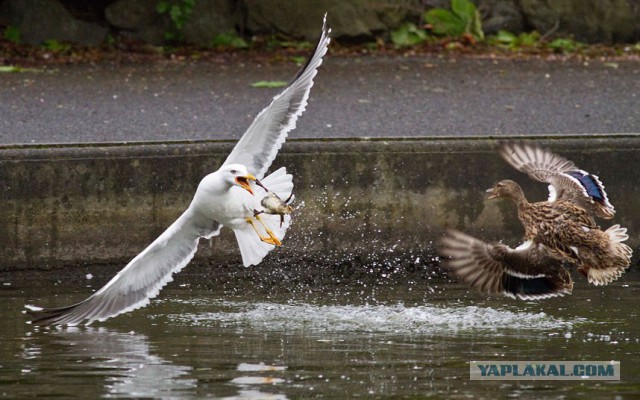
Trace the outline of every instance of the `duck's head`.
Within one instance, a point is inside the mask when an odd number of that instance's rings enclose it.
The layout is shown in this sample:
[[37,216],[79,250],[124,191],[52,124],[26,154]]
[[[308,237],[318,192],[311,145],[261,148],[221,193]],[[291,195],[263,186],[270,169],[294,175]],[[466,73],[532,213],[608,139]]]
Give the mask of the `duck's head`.
[[520,186],[515,182],[511,180],[502,180],[497,183],[491,188],[486,191],[489,195],[488,199],[492,199],[502,197],[510,198],[514,199],[518,199],[523,196],[522,190]]
[[257,179],[251,174],[250,174],[245,166],[241,164],[230,164],[221,168],[219,171],[222,175],[222,179],[230,185],[238,186],[246,190],[253,195],[254,193],[248,181],[256,181]]

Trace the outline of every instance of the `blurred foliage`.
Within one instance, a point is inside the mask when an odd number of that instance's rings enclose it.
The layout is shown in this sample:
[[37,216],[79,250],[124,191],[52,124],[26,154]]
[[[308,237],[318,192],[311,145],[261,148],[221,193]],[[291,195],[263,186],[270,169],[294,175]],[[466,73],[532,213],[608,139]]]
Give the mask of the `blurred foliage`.
[[547,46],[557,52],[564,53],[572,53],[580,49],[586,45],[582,43],[570,38],[558,38],[551,41]]
[[418,28],[415,24],[411,23],[406,23],[396,30],[391,32],[391,39],[392,43],[398,47],[402,47],[413,46],[418,45],[428,40],[428,35],[425,30]]
[[0,73],[10,73],[31,72],[42,72],[42,70],[34,68],[26,68],[18,66],[11,65],[1,66],[0,64]]
[[70,44],[61,42],[57,40],[53,39],[49,39],[44,42],[43,45],[44,48],[51,51],[55,53],[67,53],[71,51],[72,47]]
[[298,50],[305,50],[313,48],[313,43],[306,41],[297,41],[291,40],[287,38],[282,38],[277,35],[270,35],[267,39],[267,49],[273,49],[288,48]]
[[11,42],[16,44],[20,43],[21,34],[19,28],[15,27],[16,26],[9,25],[4,29],[3,34],[3,38]]
[[249,48],[249,44],[241,37],[233,32],[217,34],[213,39],[211,43],[211,48],[225,48],[244,49]]
[[258,81],[251,84],[251,86],[255,88],[279,88],[283,87],[287,85],[287,82],[283,81]]
[[424,13],[424,19],[427,24],[426,30],[418,27],[412,23],[405,23],[396,30],[391,32],[391,41],[398,47],[405,47],[419,45],[429,40],[432,35],[437,36],[443,36],[456,39],[464,39],[473,44],[477,41],[482,41],[485,37],[479,12],[474,4],[468,0],[451,0],[451,11],[440,8],[435,8],[428,10]]
[[484,37],[480,15],[475,5],[470,0],[451,0],[451,11],[444,9],[436,8],[426,11],[424,15],[425,21],[429,24],[431,31],[437,35],[452,37],[461,37],[466,35],[470,35],[477,40],[482,41]]
[[536,31],[526,33],[522,33],[518,35],[502,30],[495,35],[488,38],[488,43],[503,48],[513,51],[519,51],[525,49],[550,49],[557,53],[569,54],[577,51],[585,47],[585,44],[570,38],[557,38],[549,42],[545,37]]
[[503,48],[514,50],[523,47],[532,47],[537,46],[541,36],[537,31],[535,31],[528,33],[522,33],[518,35],[501,29],[497,34],[488,38],[488,42]]
[[156,11],[161,15],[168,15],[168,16],[172,23],[172,27],[164,33],[164,38],[167,43],[184,43],[184,28],[186,24],[192,16],[196,0],[181,0],[177,1],[163,0],[156,5]]

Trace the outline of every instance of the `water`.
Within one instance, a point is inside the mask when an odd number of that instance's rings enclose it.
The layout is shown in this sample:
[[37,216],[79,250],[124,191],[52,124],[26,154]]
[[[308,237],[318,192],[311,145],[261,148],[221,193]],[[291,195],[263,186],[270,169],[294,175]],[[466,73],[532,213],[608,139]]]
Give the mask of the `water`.
[[[543,398],[628,399],[640,397],[640,329],[637,300],[640,296],[640,272],[630,272],[608,287],[589,286],[579,276],[572,296],[535,303],[476,294],[440,275],[430,279],[401,279],[330,285],[323,287],[255,284],[249,277],[244,284],[219,285],[202,278],[215,270],[197,268],[182,274],[146,308],[90,327],[66,329],[37,329],[26,324],[26,317],[21,312],[24,304],[60,305],[81,299],[108,279],[113,270],[92,270],[92,275],[66,279],[59,271],[13,274],[3,273],[0,277],[1,316],[0,339],[0,398],[172,398],[179,399],[214,398],[236,399],[359,398],[501,398],[538,399]],[[469,381],[469,360],[621,360],[621,381]]]

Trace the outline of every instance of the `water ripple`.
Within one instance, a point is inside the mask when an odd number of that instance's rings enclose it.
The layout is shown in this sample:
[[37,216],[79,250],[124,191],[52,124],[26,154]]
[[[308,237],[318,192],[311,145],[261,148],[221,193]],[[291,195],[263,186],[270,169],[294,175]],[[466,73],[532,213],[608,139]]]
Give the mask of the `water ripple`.
[[282,304],[266,302],[257,303],[243,302],[225,302],[225,311],[208,312],[189,314],[173,314],[168,317],[175,322],[193,326],[235,325],[240,326],[248,326],[265,330],[308,330],[326,333],[357,332],[372,332],[406,334],[458,333],[468,331],[527,330],[545,330],[555,329],[570,330],[577,321],[562,320],[543,313],[515,312],[488,307],[467,306],[455,307],[440,307],[428,306],[406,307],[400,304],[394,305],[361,305],[322,306],[309,304]]

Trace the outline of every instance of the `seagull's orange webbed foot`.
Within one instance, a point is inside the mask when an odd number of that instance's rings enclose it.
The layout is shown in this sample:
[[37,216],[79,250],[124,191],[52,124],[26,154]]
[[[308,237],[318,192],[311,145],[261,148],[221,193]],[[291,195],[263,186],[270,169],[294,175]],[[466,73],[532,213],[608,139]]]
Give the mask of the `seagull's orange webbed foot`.
[[281,246],[282,244],[280,240],[276,236],[263,222],[259,216],[260,215],[255,215],[255,219],[259,222],[265,230],[268,236],[263,236],[260,232],[251,218],[246,218],[246,220],[252,227],[258,235],[263,242],[276,246]]

